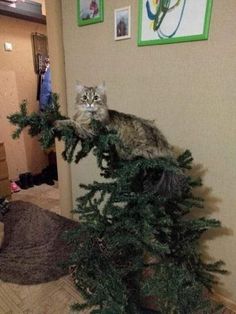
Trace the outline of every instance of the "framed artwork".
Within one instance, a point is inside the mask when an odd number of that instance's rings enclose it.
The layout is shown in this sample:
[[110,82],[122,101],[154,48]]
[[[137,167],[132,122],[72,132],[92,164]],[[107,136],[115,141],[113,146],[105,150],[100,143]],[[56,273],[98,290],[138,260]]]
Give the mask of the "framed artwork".
[[149,45],[166,44],[208,39],[208,37],[213,0],[139,0],[138,35],[138,45],[141,46]]
[[43,69],[45,62],[45,58],[49,57],[48,56],[48,40],[46,35],[38,33],[33,33],[31,34],[32,38],[33,49],[34,65],[34,69],[36,74],[40,74],[44,69]]
[[83,26],[96,23],[103,22],[104,18],[104,0],[77,0],[77,18],[78,24],[79,26]]
[[121,40],[131,38],[131,7],[129,6],[127,7],[125,7],[114,10],[114,39],[117,40]]

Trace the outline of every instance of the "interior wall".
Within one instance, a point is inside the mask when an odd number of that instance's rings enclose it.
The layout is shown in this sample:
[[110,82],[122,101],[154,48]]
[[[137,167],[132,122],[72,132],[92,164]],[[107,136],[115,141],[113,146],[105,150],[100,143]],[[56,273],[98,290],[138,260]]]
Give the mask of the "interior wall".
[[[61,2],[57,0],[51,0],[46,2],[47,20],[47,29],[49,50],[50,60],[50,64],[52,76],[52,88],[59,96],[60,111],[63,115],[67,115],[67,109],[66,86],[65,74],[64,51],[63,41],[62,26],[62,15]],[[71,218],[72,200],[71,183],[71,179],[70,166],[62,157],[62,153],[64,149],[64,145],[63,141],[56,141],[56,151],[57,159],[58,177],[60,197],[60,214],[69,218]]]
[[[235,233],[236,225],[236,194],[234,190],[236,179],[236,169],[235,165],[236,155],[235,137],[236,133],[236,91],[235,87],[236,67],[236,41],[235,37],[236,21],[235,17],[236,5],[236,0],[214,0],[209,39],[205,41],[182,43],[158,46],[137,47],[137,23],[138,1],[132,0],[105,1],[105,18],[103,23],[78,27],[76,19],[76,0],[62,0],[62,4],[66,71],[67,95],[69,116],[74,113],[75,85],[76,80],[91,85],[106,81],[109,107],[127,113],[132,113],[145,118],[155,119],[157,125],[167,137],[170,143],[177,146],[181,149],[190,149],[194,157],[196,167],[203,176],[205,188],[201,190],[206,199],[207,213],[220,220],[227,230],[217,231],[215,235],[211,234],[205,244],[208,252],[215,259],[223,259],[230,274],[221,278],[223,285],[219,288],[220,292],[236,302],[236,237]],[[131,40],[114,41],[113,27],[114,9],[132,4],[132,36]],[[73,193],[74,201],[81,192],[78,188],[79,183],[88,183],[97,178],[99,172],[92,157],[86,159],[79,164],[71,166]]]
[[[0,97],[0,139],[5,143],[10,179],[16,180],[19,174],[28,171],[35,173],[39,172],[47,163],[47,157],[40,147],[36,138],[33,139],[24,132],[20,139],[16,141],[11,138],[11,134],[14,129],[9,123],[6,116],[19,110],[19,104],[23,99],[27,99],[29,104],[29,111],[38,111],[38,105],[36,100],[37,86],[37,76],[34,71],[32,46],[31,37],[31,33],[36,32],[46,34],[46,26],[41,24],[26,21],[10,17],[0,15],[0,75],[1,80]],[[4,51],[4,42],[10,42],[13,46],[13,50],[9,52]]]

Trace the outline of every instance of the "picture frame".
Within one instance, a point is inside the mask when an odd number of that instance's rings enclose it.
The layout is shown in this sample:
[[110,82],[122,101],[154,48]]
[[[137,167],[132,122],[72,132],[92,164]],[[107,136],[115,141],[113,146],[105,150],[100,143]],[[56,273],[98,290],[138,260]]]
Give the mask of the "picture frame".
[[103,22],[104,18],[104,0],[77,0],[77,20],[78,26],[84,26],[101,22]]
[[46,35],[45,34],[41,34],[36,32],[31,34],[32,41],[33,55],[34,65],[34,69],[36,74],[40,74],[43,70],[43,67],[45,62],[45,58],[48,58],[49,55],[48,50],[48,39]]
[[139,0],[138,29],[138,46],[156,45],[176,43],[201,40],[205,40],[208,39],[211,15],[213,0],[154,0]]
[[122,40],[131,38],[131,6],[129,6],[120,8],[114,10],[114,39],[117,40]]

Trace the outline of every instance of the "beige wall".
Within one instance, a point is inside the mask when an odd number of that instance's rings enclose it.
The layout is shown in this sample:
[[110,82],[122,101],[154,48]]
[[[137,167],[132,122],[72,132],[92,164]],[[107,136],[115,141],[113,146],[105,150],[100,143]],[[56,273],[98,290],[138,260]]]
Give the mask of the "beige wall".
[[[67,115],[67,110],[66,88],[65,75],[64,52],[62,33],[62,18],[61,5],[60,1],[56,0],[51,0],[46,2],[47,18],[47,29],[50,59],[52,75],[52,88],[59,96],[60,110],[62,114]],[[62,142],[56,141],[56,145],[57,159],[59,186],[60,196],[60,204],[61,214],[67,217],[71,217],[72,202],[71,187],[71,182],[70,167],[62,158],[61,154],[64,149],[64,143]]]
[[[23,99],[27,99],[29,103],[29,111],[38,110],[38,106],[36,101],[37,83],[37,77],[34,71],[31,35],[32,31],[46,34],[46,26],[41,24],[35,23],[0,15],[0,76],[1,80],[0,95],[0,139],[5,142],[6,151],[10,175],[10,179],[16,179],[20,173],[27,171],[35,173],[41,170],[47,163],[46,155],[42,151],[36,139],[30,138],[25,132],[18,142],[11,139],[11,135],[13,128],[7,121],[6,116],[19,110],[19,104]],[[4,42],[11,42],[14,49],[10,52],[3,51]]]
[[[170,143],[183,149],[188,148],[192,151],[195,161],[203,176],[205,188],[203,190],[211,216],[221,220],[223,225],[230,229],[229,235],[224,234],[206,242],[206,247],[211,256],[217,259],[223,259],[226,263],[226,267],[232,274],[222,277],[223,284],[221,291],[226,296],[236,301],[236,195],[235,191],[236,175],[236,147],[235,143],[236,129],[236,90],[235,86],[236,68],[236,41],[235,37],[236,21],[235,17],[236,5],[236,0],[214,0],[209,40],[197,42],[158,46],[138,47],[136,43],[137,31],[137,1],[133,0],[128,1],[122,0],[111,1],[105,0],[105,19],[103,23],[81,27],[77,27],[76,18],[76,0],[62,0],[65,55],[68,108],[69,114],[73,115],[75,92],[75,83],[77,79],[86,84],[95,84],[105,80],[108,88],[108,101],[109,107],[146,118],[156,119],[157,125],[168,138]],[[113,9],[132,4],[132,40],[113,41]],[[78,194],[78,184],[90,182],[97,176],[97,169],[94,160],[91,158],[72,166],[72,183],[74,200]]]

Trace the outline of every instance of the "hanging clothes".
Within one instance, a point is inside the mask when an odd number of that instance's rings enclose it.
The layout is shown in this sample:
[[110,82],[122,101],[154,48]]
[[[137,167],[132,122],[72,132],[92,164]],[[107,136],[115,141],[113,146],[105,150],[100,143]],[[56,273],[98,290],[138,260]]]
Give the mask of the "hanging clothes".
[[45,110],[46,108],[51,102],[52,87],[51,84],[51,72],[49,64],[48,67],[46,69],[41,82],[40,91],[39,103],[39,107],[41,111]]

